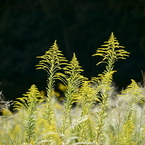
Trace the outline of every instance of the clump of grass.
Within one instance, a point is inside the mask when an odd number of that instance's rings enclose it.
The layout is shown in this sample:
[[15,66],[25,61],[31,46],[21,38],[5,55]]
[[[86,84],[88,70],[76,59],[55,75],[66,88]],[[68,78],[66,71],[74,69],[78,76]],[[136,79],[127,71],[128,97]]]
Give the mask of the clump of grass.
[[[100,56],[103,58],[97,65],[104,63],[106,64],[103,72],[90,80],[82,75],[83,70],[74,52],[72,59],[69,63],[60,51],[56,42],[46,51],[44,55],[37,57],[41,59],[38,65],[36,65],[37,69],[41,69],[47,71],[46,89],[47,95],[43,97],[34,84],[22,98],[18,98],[14,103],[14,108],[19,111],[13,115],[8,109],[4,109],[6,104],[0,106],[3,116],[0,116],[0,144],[4,145],[9,144],[16,145],[14,144],[23,145],[73,145],[82,144],[105,145],[144,145],[145,140],[144,105],[144,99],[145,95],[144,86],[141,85],[135,82],[135,80],[131,79],[131,84],[127,86],[127,88],[114,96],[115,102],[113,106],[110,106],[112,100],[110,98],[113,91],[113,76],[116,71],[114,68],[115,63],[120,59],[125,59],[129,56],[129,52],[125,51],[123,46],[120,46],[120,44],[112,32],[110,37],[100,49],[99,47],[93,56]],[[65,97],[62,104],[56,100],[55,91],[55,83],[58,78],[65,87],[64,92]]]
[[[10,110],[9,112],[9,108],[13,103],[13,101],[6,101],[4,96],[1,90],[0,95],[0,113],[7,115],[7,112],[9,114]],[[11,113],[10,112],[10,114],[11,114]]]

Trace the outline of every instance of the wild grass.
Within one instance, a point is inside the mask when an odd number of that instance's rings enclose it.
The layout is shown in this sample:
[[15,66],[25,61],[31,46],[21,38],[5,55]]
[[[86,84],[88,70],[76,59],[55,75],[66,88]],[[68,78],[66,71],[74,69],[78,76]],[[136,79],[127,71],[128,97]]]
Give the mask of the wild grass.
[[[114,68],[115,62],[121,59],[125,59],[129,56],[129,52],[125,51],[123,46],[120,46],[118,41],[112,32],[107,42],[106,40],[100,49],[99,47],[93,56],[101,56],[102,60],[96,64],[105,63],[105,68],[103,72],[94,77],[90,80],[82,75],[83,70],[78,61],[75,52],[73,55],[72,59],[69,63],[60,51],[56,42],[47,50],[43,56],[36,57],[41,59],[36,67],[38,69],[44,69],[47,73],[47,79],[46,96],[42,95],[34,83],[22,98],[18,98],[14,102],[14,108],[18,113],[12,113],[9,109],[9,104],[1,95],[0,102],[0,110],[2,114],[0,117],[0,145],[74,145],[82,144],[81,145],[89,144],[98,145],[144,145],[145,141],[145,104],[144,106],[145,98],[145,89],[144,84],[140,84],[131,78],[131,84],[127,86],[127,88],[118,93],[115,90],[113,84],[113,75],[117,72]],[[62,104],[56,99],[55,90],[55,81],[58,79],[66,88],[64,91],[64,99]]]

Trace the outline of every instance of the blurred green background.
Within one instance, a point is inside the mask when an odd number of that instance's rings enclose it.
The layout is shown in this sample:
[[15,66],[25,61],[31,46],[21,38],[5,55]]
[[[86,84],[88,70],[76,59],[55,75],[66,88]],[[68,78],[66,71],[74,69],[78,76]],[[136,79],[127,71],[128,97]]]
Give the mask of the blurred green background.
[[130,79],[134,79],[137,81],[142,81],[141,70],[145,72],[145,0],[0,0],[0,83],[1,81],[0,90],[2,90],[5,97],[10,100],[23,95],[32,84],[36,84],[39,90],[44,90],[46,85],[46,73],[42,70],[36,70],[35,66],[40,61],[36,57],[44,54],[45,50],[46,52],[56,39],[60,49],[62,50],[66,58],[70,60],[74,51],[83,69],[85,70],[83,74],[88,77],[97,76],[97,74],[102,72],[104,68],[103,64],[96,66],[96,63],[102,59],[99,57],[92,57],[98,47],[100,47],[110,36],[112,31],[119,41],[121,45],[125,46],[125,49],[131,53],[130,57],[125,60],[121,60],[117,62],[115,68],[118,72],[114,76],[115,85],[120,89],[130,83]]

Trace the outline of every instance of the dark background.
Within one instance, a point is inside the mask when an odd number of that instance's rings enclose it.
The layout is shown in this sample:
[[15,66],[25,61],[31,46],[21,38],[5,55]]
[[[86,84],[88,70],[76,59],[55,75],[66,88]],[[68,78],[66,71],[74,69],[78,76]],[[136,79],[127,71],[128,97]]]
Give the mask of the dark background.
[[36,70],[35,66],[40,61],[36,57],[44,54],[54,42],[56,38],[60,50],[62,50],[66,58],[70,60],[74,51],[83,69],[85,70],[83,74],[88,77],[96,76],[104,70],[104,65],[102,64],[96,67],[96,63],[102,59],[99,57],[92,57],[98,47],[100,47],[110,36],[112,31],[119,41],[120,45],[124,46],[127,51],[131,52],[130,57],[125,60],[119,60],[116,64],[115,68],[118,72],[114,76],[114,82],[120,89],[125,87],[130,83],[130,79],[135,79],[137,82],[142,80],[141,70],[145,72],[145,0],[0,0],[0,83],[1,81],[0,90],[2,90],[5,97],[10,100],[19,97],[29,89],[32,84],[36,84],[39,90],[45,90],[46,83],[46,73],[42,70]]

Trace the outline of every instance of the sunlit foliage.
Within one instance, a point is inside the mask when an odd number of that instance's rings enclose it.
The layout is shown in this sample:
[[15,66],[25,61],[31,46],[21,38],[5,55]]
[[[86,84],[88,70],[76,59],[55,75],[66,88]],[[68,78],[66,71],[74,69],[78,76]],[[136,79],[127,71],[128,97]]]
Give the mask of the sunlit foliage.
[[[119,93],[117,92],[115,96],[111,95],[116,91],[113,88],[113,76],[116,71],[114,68],[115,62],[121,59],[126,59],[130,53],[123,49],[124,47],[120,45],[117,39],[112,32],[110,38],[106,41],[102,48],[98,48],[94,56],[100,56],[104,58],[97,64],[104,63],[106,64],[103,72],[90,80],[82,75],[84,70],[80,65],[75,53],[73,53],[73,56],[70,62],[67,61],[58,47],[56,40],[54,43],[43,56],[37,57],[41,59],[36,69],[41,69],[47,71],[47,80],[46,95],[39,92],[38,88],[33,84],[28,91],[21,98],[17,98],[14,102],[14,109],[18,111],[14,115],[4,103],[1,107],[2,116],[0,116],[0,144],[4,145],[8,144],[29,145],[73,145],[82,144],[105,145],[144,145],[145,140],[144,105],[145,95],[144,86],[137,83],[135,80],[131,79],[131,84],[127,86],[128,87]],[[55,86],[55,82],[57,79],[61,82],[59,86],[64,91],[64,98],[62,103],[56,100]],[[1,103],[5,101],[1,100]]]

